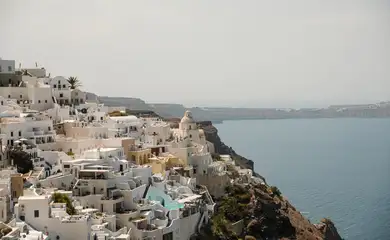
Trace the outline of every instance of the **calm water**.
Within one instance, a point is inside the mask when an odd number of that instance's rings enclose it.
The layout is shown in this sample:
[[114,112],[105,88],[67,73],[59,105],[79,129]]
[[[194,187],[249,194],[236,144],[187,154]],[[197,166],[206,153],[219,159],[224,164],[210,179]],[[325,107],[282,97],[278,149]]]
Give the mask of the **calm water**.
[[266,178],[268,183],[279,187],[283,194],[305,215],[313,222],[317,222],[323,217],[329,217],[334,221],[340,233],[345,239],[358,240],[362,239],[373,240],[390,240],[390,119],[298,119],[296,120],[263,120],[241,121],[227,121],[216,126],[223,141],[234,148],[237,152],[255,161],[255,170]]

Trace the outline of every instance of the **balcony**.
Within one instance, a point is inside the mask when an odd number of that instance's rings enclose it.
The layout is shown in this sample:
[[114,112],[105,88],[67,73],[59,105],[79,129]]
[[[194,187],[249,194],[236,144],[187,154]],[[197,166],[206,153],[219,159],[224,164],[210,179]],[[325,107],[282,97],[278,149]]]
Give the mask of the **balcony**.
[[103,201],[110,201],[114,204],[123,202],[124,201],[124,197],[122,196],[117,195],[119,196],[103,197],[100,199]]
[[46,133],[42,130],[37,130],[32,132],[34,133],[33,134],[36,136],[44,135]]
[[108,174],[108,170],[80,170],[79,175],[79,179],[90,180],[107,180],[109,179]]
[[151,210],[153,207],[153,206],[155,203],[147,199],[142,199],[140,200],[139,200],[137,204],[139,208],[140,212],[141,211]]

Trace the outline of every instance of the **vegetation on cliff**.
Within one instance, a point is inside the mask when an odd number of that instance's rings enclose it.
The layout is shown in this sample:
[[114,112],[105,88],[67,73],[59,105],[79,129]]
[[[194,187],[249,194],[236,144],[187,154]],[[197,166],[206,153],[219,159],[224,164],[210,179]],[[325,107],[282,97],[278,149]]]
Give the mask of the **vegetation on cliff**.
[[268,186],[265,184],[235,184],[226,188],[226,196],[216,200],[217,205],[215,212],[210,222],[202,231],[199,238],[219,240],[260,239],[286,239],[309,240],[341,240],[332,222],[328,219],[317,225],[313,225],[306,219],[284,198],[276,187]]
[[[207,239],[223,239],[227,240],[246,239],[286,239],[309,240],[339,240],[341,239],[333,223],[329,219],[325,219],[318,224],[312,224],[295,209],[282,194],[280,190],[275,186],[268,186],[263,177],[264,183],[262,184],[253,183],[247,184],[235,184],[230,187],[226,188],[226,195],[220,199],[216,199],[217,207],[216,205],[215,213],[210,222],[202,231],[200,238]],[[214,160],[218,160],[218,154],[230,154],[238,165],[242,168],[248,168],[253,170],[253,161],[245,158],[236,153],[232,148],[224,144],[218,135],[217,129],[209,122],[202,122],[198,125],[204,130],[207,140],[213,143],[215,148],[216,154],[212,155]],[[262,178],[259,174],[253,174],[256,176]]]

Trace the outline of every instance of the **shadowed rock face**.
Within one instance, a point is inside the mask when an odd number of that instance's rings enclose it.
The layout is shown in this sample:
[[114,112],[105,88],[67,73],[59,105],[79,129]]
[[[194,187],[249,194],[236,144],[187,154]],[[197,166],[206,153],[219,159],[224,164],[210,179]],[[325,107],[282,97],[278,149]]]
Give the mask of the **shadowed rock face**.
[[232,148],[224,144],[219,137],[217,128],[214,127],[210,121],[204,121],[198,123],[199,127],[203,129],[206,137],[206,140],[213,143],[215,148],[216,153],[223,154],[228,154],[232,156],[232,158],[236,160],[237,162],[241,167],[253,170],[254,165],[253,161],[245,158],[236,153]]
[[[211,121],[201,121],[203,122],[198,122],[198,126],[202,129],[203,129],[205,134],[206,140],[214,144],[214,146],[216,153],[221,154],[229,154],[236,162],[236,164],[243,168],[248,169],[254,170],[254,163],[253,161],[242,156],[237,153],[230,147],[223,143],[218,134],[218,129],[213,126]],[[265,180],[262,176],[257,173],[254,172],[254,176],[256,176],[264,180],[265,182]]]
[[[293,207],[284,196],[275,195],[270,189],[268,185],[257,184],[257,185],[250,184],[248,185],[234,185],[235,192],[228,191],[225,197],[232,199],[240,199],[243,194],[251,194],[251,203],[234,203],[226,209],[235,208],[236,205],[241,206],[245,204],[245,207],[229,213],[224,213],[222,217],[226,217],[227,226],[232,223],[242,218],[244,222],[244,228],[240,237],[229,233],[229,229],[225,229],[227,234],[223,236],[212,233],[213,225],[217,220],[212,220],[210,225],[201,235],[200,239],[286,239],[309,240],[342,240],[333,223],[328,219],[324,219],[318,224],[312,224]],[[245,158],[236,153],[232,148],[224,144],[218,135],[218,130],[208,121],[198,123],[199,127],[203,129],[207,140],[213,143],[217,154],[230,154],[239,166],[243,168],[253,169],[254,165],[253,161]],[[225,212],[224,204],[228,204],[226,199],[216,199],[217,207],[216,213]],[[261,178],[259,174],[254,174]],[[228,222],[230,218],[232,222]],[[219,221],[221,217],[219,214]]]

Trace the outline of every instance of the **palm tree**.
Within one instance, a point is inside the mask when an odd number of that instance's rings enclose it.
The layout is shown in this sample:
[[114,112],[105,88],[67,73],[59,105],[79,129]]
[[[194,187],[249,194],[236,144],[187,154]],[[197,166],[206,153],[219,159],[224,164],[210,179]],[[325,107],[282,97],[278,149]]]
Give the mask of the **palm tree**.
[[27,76],[33,77],[32,76],[28,71],[29,70],[23,69],[22,71],[22,75]]
[[67,81],[70,85],[70,89],[77,89],[77,88],[82,86],[81,82],[79,82],[81,81],[76,78],[78,77],[74,77],[72,76],[68,78]]

